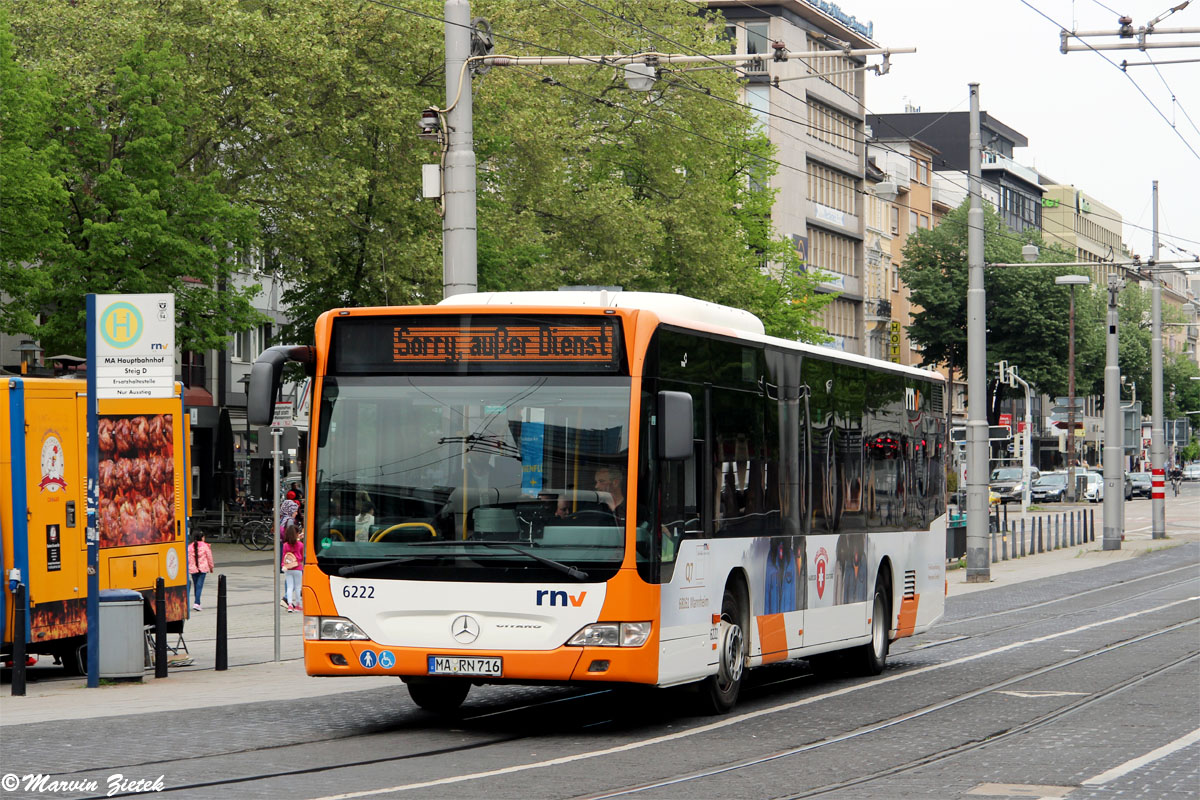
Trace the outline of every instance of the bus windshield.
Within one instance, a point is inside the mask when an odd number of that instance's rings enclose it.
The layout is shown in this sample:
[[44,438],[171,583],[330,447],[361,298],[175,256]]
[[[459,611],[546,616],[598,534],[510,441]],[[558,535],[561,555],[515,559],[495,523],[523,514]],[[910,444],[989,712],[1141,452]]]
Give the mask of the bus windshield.
[[613,376],[329,376],[323,384],[317,446],[314,543],[319,566],[328,573],[431,580],[560,580],[572,567],[599,581],[614,574],[624,555],[624,475],[629,443],[630,378]]

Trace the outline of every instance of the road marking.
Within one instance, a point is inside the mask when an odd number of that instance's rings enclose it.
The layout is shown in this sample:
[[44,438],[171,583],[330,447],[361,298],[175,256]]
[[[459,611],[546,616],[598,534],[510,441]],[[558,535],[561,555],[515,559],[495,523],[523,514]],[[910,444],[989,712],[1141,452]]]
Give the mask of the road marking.
[[880,685],[971,662],[1023,647],[1062,637],[1200,600],[1197,595],[1141,611],[1134,612],[1110,619],[1094,622],[1068,630],[1006,645],[983,652],[850,686],[796,701],[743,714],[691,729],[600,750],[589,751],[547,760],[517,765],[486,771],[382,788],[324,796],[313,800],[347,800],[409,790],[442,786],[500,776],[536,769],[559,766],[593,758],[622,753],[679,740],[728,727],[771,714],[791,710],[815,703],[866,689],[874,689]]
[[1191,745],[1200,741],[1200,728],[1146,754],[1129,760],[1111,769],[1083,781],[1082,786],[1102,785]]
[[1011,690],[1009,691],[999,691],[998,693],[1026,699],[1033,698],[1047,698],[1071,696],[1083,696],[1088,693],[1082,692],[1043,690],[1039,691],[1031,690]]

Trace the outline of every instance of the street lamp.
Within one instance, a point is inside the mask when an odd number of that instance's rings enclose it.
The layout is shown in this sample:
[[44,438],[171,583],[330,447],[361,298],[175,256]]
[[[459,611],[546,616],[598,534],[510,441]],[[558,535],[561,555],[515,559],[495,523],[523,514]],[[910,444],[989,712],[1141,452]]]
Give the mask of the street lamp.
[[1070,274],[1055,277],[1056,285],[1066,285],[1070,287],[1069,335],[1068,352],[1068,440],[1067,444],[1068,456],[1068,480],[1067,497],[1070,502],[1075,502],[1077,498],[1075,475],[1075,335],[1075,286],[1085,285],[1090,282],[1087,276]]

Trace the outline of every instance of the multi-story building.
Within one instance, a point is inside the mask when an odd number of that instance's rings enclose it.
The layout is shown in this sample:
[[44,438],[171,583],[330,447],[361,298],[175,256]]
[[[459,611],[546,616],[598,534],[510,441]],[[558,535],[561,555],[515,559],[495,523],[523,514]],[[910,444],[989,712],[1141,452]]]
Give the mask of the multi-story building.
[[[1042,200],[1043,190],[1036,171],[1016,162],[1013,157],[1014,148],[1029,146],[1026,137],[985,112],[980,112],[980,129],[983,149],[981,168],[984,200],[992,203],[1006,226],[1019,233],[1029,228],[1041,229]],[[910,112],[868,115],[867,122],[875,136],[883,138],[896,137],[907,139],[918,137],[939,152],[933,166],[935,177],[933,184],[944,204],[955,207],[966,197],[969,165],[969,112],[932,113]]]
[[[863,189],[866,161],[863,130],[865,90],[864,59],[847,57],[842,51],[846,44],[856,48],[875,47],[870,24],[860,22],[832,4],[802,0],[709,0],[700,4],[723,11],[738,52],[765,56],[741,66],[747,77],[743,102],[757,111],[778,153],[776,158],[782,165],[771,182],[778,193],[771,220],[778,232],[794,241],[811,268],[833,276],[822,288],[840,294],[826,309],[823,328],[834,337],[833,346],[855,353],[869,352],[867,324],[877,324],[878,307],[867,312],[863,304],[867,293],[864,259],[865,214]],[[781,42],[789,52],[828,50],[829,56],[773,62],[770,56],[773,42]]]

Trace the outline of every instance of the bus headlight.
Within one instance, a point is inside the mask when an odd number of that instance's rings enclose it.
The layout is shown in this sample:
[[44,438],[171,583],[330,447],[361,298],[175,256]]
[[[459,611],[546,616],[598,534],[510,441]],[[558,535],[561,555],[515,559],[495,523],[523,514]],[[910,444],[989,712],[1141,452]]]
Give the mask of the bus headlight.
[[597,623],[588,625],[581,629],[567,641],[567,646],[579,646],[638,647],[645,643],[651,631],[651,622],[631,622],[629,623]]
[[358,626],[346,618],[338,617],[310,617],[304,619],[303,635],[306,640],[365,640],[370,639]]

